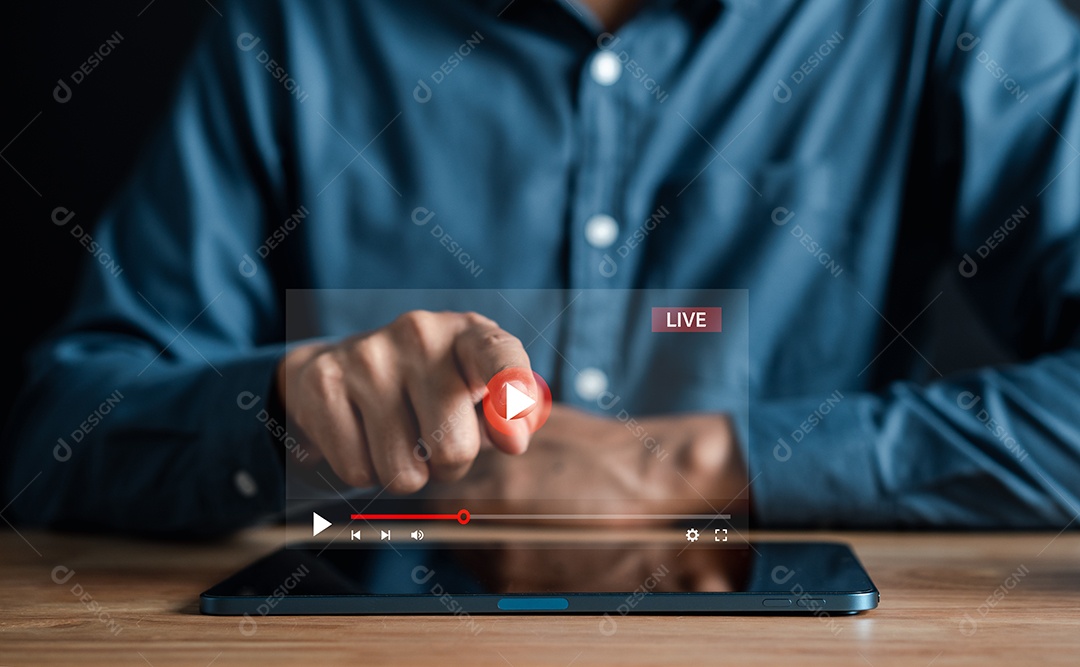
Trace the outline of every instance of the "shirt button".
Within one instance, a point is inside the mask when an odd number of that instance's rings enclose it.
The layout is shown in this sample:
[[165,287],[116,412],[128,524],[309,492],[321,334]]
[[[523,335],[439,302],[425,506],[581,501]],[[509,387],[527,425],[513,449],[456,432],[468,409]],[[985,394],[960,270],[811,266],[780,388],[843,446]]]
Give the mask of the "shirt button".
[[590,217],[586,223],[584,231],[587,242],[594,247],[598,249],[606,248],[613,244],[618,234],[618,224],[611,216],[604,214],[600,214]]
[[609,51],[604,50],[598,52],[594,55],[590,65],[590,73],[595,82],[604,86],[609,86],[614,84],[620,79],[622,72],[622,65],[617,55]]
[[608,388],[608,378],[604,372],[596,368],[584,368],[578,375],[575,380],[575,390],[581,399],[588,401],[594,401],[600,397]]
[[240,495],[246,498],[252,498],[258,493],[258,486],[255,480],[249,472],[245,470],[239,470],[234,474],[233,481]]

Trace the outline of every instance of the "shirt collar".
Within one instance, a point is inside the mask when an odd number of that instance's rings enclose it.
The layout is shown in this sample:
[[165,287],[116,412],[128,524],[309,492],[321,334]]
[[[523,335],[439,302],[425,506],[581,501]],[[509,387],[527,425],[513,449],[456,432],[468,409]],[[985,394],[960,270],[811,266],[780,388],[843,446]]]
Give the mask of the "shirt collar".
[[[719,4],[724,6],[728,6],[735,10],[744,9],[756,5],[759,0],[674,0],[674,4],[684,4],[693,8],[699,9],[704,5],[712,5]],[[536,0],[473,0],[494,14],[502,14],[509,8],[518,3],[534,2]]]

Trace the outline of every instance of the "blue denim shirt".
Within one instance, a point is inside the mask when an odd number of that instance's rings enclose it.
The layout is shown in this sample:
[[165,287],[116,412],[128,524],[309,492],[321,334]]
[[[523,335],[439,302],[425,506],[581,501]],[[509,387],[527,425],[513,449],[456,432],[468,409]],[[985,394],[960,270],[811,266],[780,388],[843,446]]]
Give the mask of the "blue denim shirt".
[[[71,316],[31,359],[32,378],[8,433],[15,464],[5,473],[13,515],[27,522],[150,531],[212,532],[233,529],[282,506],[284,477],[276,439],[242,402],[269,401],[273,371],[283,349],[285,288],[561,289],[584,293],[565,335],[582,343],[577,356],[591,370],[642,378],[635,358],[611,359],[602,345],[624,326],[603,291],[634,289],[746,289],[749,300],[748,416],[736,425],[749,459],[752,504],[760,525],[1065,526],[1080,507],[1080,38],[1076,22],[1049,0],[938,0],[934,3],[851,0],[715,0],[652,2],[611,35],[578,4],[460,0],[331,1],[230,2],[211,23],[183,78],[170,114],[129,184],[91,234],[94,244]],[[943,377],[927,361],[920,326],[936,297],[927,291],[931,268],[950,260],[989,324],[1022,362]],[[571,377],[555,391],[560,400],[589,407]],[[58,208],[56,224],[91,226]],[[309,334],[345,334],[342,323]]]

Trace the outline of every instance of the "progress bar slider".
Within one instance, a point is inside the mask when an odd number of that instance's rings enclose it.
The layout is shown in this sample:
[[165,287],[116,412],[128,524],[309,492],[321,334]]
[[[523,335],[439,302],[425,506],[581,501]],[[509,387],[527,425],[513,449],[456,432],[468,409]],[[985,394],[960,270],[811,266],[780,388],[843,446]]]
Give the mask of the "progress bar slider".
[[456,513],[450,514],[399,513],[393,514],[358,513],[349,515],[352,520],[373,521],[456,521],[464,526],[474,520],[519,521],[536,520],[540,521],[609,520],[645,521],[652,520],[730,520],[731,514],[472,514],[465,508]]

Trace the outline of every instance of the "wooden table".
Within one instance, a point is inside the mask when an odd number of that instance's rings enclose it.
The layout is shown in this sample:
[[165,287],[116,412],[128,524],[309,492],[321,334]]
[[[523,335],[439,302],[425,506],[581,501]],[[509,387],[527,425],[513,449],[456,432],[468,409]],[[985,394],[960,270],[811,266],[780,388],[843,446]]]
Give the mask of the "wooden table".
[[83,664],[136,665],[327,664],[416,664],[523,665],[762,664],[948,665],[953,664],[1080,664],[1080,534],[767,534],[768,539],[836,539],[851,542],[881,590],[880,609],[855,617],[620,617],[614,635],[601,634],[597,617],[474,617],[479,633],[466,632],[460,617],[259,617],[255,631],[242,632],[236,617],[211,617],[198,614],[197,596],[204,588],[283,542],[283,528],[251,530],[225,543],[173,544],[57,534],[0,532],[0,665]]

